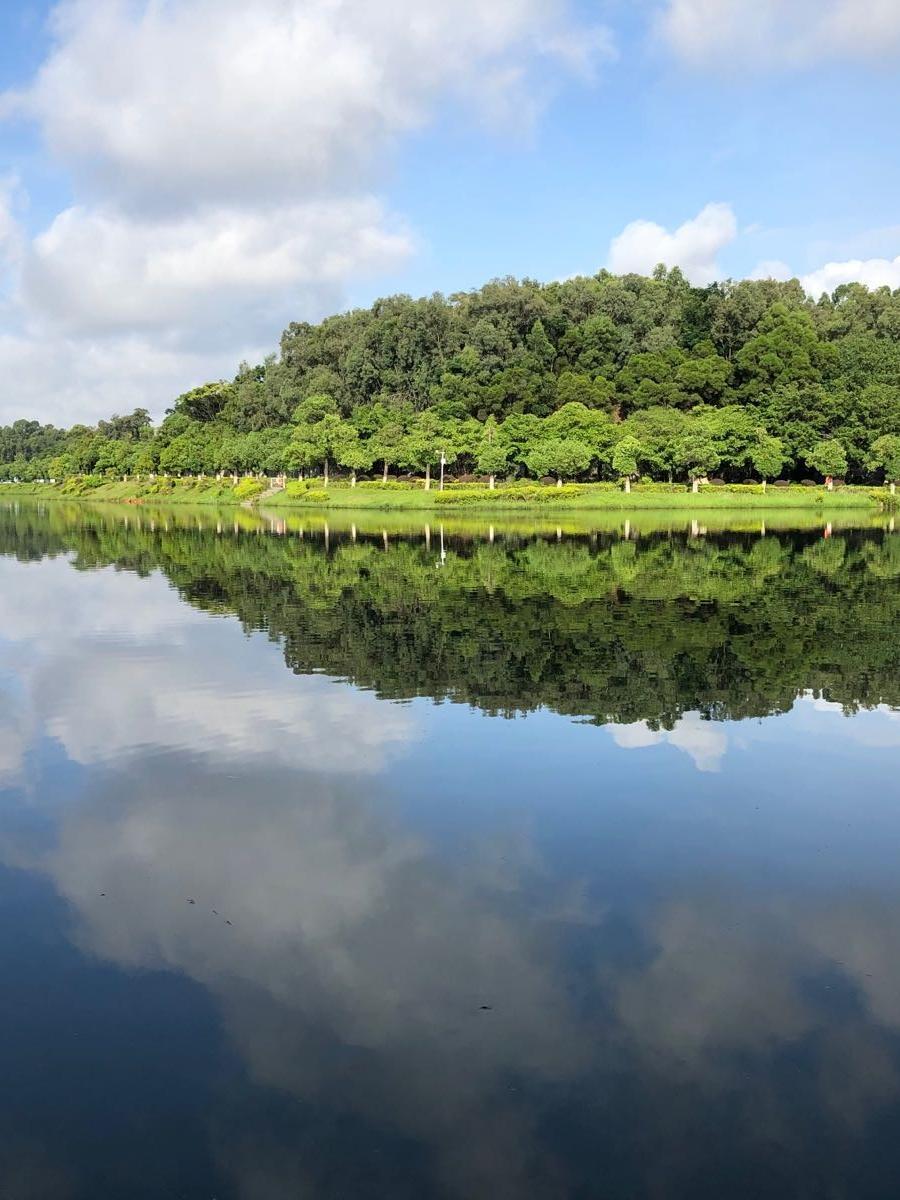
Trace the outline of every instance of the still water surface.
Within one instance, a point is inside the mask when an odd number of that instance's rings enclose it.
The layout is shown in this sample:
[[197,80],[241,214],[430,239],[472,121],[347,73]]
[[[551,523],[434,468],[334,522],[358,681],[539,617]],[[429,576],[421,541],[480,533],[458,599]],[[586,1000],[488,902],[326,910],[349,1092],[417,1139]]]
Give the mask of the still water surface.
[[212,514],[51,507],[0,508],[0,1193],[4,1200],[385,1200],[891,1199],[900,1192],[900,538],[886,528],[730,531],[639,523],[597,531],[468,525],[410,529]]

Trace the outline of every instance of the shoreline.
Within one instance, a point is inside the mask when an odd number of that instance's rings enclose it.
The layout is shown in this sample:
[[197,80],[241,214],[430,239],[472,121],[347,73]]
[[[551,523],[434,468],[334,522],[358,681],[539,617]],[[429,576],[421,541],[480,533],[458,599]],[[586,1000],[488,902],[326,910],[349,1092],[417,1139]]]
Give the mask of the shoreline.
[[132,505],[198,505],[256,508],[261,504],[268,510],[295,512],[354,511],[443,514],[482,514],[623,513],[644,511],[684,513],[723,510],[746,512],[864,513],[895,512],[899,501],[885,489],[846,486],[832,492],[800,485],[763,489],[758,485],[705,486],[695,493],[679,486],[634,485],[630,493],[609,485],[568,485],[560,489],[549,487],[449,488],[443,492],[394,484],[387,487],[335,485],[327,490],[315,487],[297,488],[289,482],[287,490],[272,491],[261,484],[259,495],[249,495],[219,481],[178,480],[164,486],[113,481],[85,489],[57,484],[0,484],[0,499]]

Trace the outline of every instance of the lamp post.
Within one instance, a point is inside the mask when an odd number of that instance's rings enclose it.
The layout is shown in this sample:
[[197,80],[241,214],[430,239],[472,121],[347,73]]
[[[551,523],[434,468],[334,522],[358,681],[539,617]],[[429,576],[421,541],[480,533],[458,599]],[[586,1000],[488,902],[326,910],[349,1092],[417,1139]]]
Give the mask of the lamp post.
[[440,460],[440,478],[439,489],[442,493],[444,489],[444,475],[446,460],[444,451],[442,449]]

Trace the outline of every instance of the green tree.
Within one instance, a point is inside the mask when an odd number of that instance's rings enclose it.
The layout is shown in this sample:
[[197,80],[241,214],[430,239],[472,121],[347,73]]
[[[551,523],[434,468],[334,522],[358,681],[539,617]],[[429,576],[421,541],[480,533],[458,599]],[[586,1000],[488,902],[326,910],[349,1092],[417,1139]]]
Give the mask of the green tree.
[[705,430],[695,425],[687,430],[679,439],[674,449],[674,457],[679,466],[685,469],[692,483],[692,491],[698,492],[700,480],[718,467],[721,461],[721,455],[712,438]]
[[319,420],[307,427],[306,436],[316,449],[322,462],[324,486],[328,487],[330,462],[339,458],[342,453],[358,435],[353,427],[336,413],[328,413]]
[[232,386],[222,381],[208,383],[188,391],[176,399],[170,412],[181,414],[194,421],[206,422],[214,420],[219,416],[232,394]]
[[843,475],[847,468],[847,458],[843,445],[836,439],[832,438],[820,441],[805,454],[805,460],[810,467],[825,477],[826,486],[830,491],[833,486],[833,477]]
[[402,443],[400,462],[417,470],[425,470],[425,489],[429,491],[431,483],[431,468],[442,460],[447,463],[455,461],[458,452],[448,422],[442,421],[433,410],[426,410],[415,418],[407,435]]
[[631,492],[631,479],[638,477],[639,469],[639,463],[646,453],[643,446],[633,435],[626,435],[612,448],[611,463],[613,469],[624,481],[624,491]]
[[562,486],[563,478],[571,478],[586,471],[590,465],[593,455],[591,448],[584,443],[573,438],[549,438],[539,442],[528,451],[525,461],[530,471],[539,476],[553,474],[557,475],[557,486]]
[[381,461],[383,465],[383,483],[387,484],[389,467],[398,465],[403,457],[405,436],[403,427],[398,421],[388,421],[380,426],[372,435],[369,441],[369,447],[373,451],[374,461]]
[[311,470],[314,465],[321,460],[321,447],[314,441],[301,435],[295,435],[286,447],[284,459],[287,469],[297,471],[301,473]]
[[476,464],[478,471],[489,476],[489,489],[494,490],[496,475],[505,472],[509,465],[509,448],[502,440],[500,431],[494,418],[490,416],[481,428],[481,435],[476,448]]
[[868,458],[868,466],[874,470],[883,469],[886,483],[888,483],[892,494],[896,494],[896,483],[900,478],[900,435],[889,434],[881,437],[872,444]]
[[769,435],[764,428],[757,428],[756,437],[749,450],[749,459],[755,471],[760,475],[764,490],[768,479],[778,476],[782,470],[787,458],[783,441],[775,436]]
[[351,470],[351,486],[356,487],[358,472],[371,470],[374,460],[374,451],[368,442],[355,437],[348,439],[338,452],[338,464]]
[[565,371],[559,377],[556,387],[556,402],[560,407],[573,403],[579,403],[590,409],[598,409],[609,410],[613,404],[614,388],[610,381],[601,377],[592,377],[586,374],[580,374],[570,371]]

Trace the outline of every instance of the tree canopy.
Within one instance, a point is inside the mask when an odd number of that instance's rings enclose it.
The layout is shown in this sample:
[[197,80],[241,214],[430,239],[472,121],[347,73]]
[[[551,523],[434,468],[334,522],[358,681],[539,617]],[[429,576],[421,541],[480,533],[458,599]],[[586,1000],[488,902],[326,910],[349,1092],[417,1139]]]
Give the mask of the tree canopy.
[[55,478],[73,474],[190,473],[335,469],[428,472],[443,458],[459,472],[611,479],[635,475],[686,479],[715,470],[728,478],[847,474],[854,481],[880,481],[896,470],[895,459],[877,448],[900,436],[900,291],[849,284],[814,300],[797,282],[741,281],[692,288],[678,270],[659,269],[650,277],[606,273],[541,285],[533,280],[498,279],[470,292],[419,298],[400,295],[314,323],[293,323],[284,331],[278,352],[257,365],[242,364],[232,380],[206,382],[177,397],[155,429],[144,409],[66,430],[24,419],[0,429],[0,474],[4,478]]

